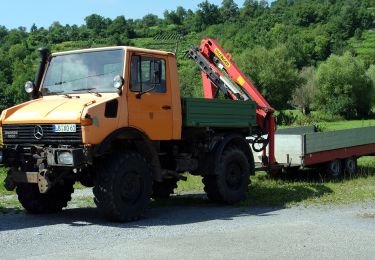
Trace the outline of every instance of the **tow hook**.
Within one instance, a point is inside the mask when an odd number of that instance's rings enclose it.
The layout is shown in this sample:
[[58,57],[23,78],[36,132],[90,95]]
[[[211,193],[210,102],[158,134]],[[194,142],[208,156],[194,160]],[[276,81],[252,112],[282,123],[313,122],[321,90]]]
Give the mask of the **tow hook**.
[[47,176],[48,170],[44,169],[40,171],[39,170],[38,177],[38,186],[40,193],[44,194],[48,192],[51,186],[51,183]]
[[40,193],[44,194],[48,192],[52,186],[53,184],[48,177],[48,171],[47,169],[43,169],[38,172],[21,172],[13,170],[9,170],[6,178],[4,181],[4,187],[9,191],[13,191],[17,185],[17,183],[22,183],[37,184],[39,189]]

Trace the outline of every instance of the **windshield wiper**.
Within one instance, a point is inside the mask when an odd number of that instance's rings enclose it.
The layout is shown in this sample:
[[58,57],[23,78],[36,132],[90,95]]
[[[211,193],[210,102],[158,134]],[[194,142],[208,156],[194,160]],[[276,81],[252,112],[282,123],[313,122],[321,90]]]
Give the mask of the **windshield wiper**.
[[96,90],[96,88],[81,88],[79,89],[72,90],[75,92],[82,91],[87,91],[89,93],[94,94],[99,97],[103,96],[99,93],[95,91],[91,91],[94,90]]

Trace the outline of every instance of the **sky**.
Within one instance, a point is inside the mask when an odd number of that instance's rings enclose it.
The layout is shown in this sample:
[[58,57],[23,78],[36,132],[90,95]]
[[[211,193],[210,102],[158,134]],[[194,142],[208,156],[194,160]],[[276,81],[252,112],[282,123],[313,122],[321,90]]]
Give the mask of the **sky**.
[[[0,0],[0,24],[10,29],[17,28],[20,26],[26,27],[28,31],[34,22],[37,27],[43,27],[48,28],[54,21],[58,21],[63,25],[68,24],[72,25],[75,24],[79,25],[84,24],[84,18],[89,15],[94,13],[106,17],[113,19],[120,15],[124,15],[127,19],[132,18],[141,18],[145,15],[151,13],[163,17],[164,10],[175,10],[177,6],[182,6],[187,9],[196,10],[199,3],[203,2],[203,0],[188,0],[183,1],[179,0],[138,0],[134,1],[124,0],[61,0],[57,1],[49,0]],[[208,0],[212,3],[220,5],[223,0]],[[244,0],[234,0],[241,7],[243,4]]]

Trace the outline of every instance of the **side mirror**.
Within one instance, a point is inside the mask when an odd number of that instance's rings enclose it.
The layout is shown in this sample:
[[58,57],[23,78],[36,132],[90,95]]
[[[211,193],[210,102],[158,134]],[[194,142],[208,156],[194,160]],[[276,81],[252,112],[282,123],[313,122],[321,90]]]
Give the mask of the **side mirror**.
[[119,94],[121,95],[122,91],[121,89],[124,84],[124,78],[120,75],[118,75],[114,77],[113,82],[113,87],[117,89]]

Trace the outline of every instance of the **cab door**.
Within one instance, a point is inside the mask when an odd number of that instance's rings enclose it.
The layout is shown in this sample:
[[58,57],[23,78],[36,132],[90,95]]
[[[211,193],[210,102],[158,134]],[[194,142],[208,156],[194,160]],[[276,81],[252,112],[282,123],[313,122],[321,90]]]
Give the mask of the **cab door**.
[[128,110],[129,126],[136,128],[146,133],[151,140],[171,140],[173,137],[173,122],[171,86],[168,79],[168,65],[166,60],[161,56],[132,53],[130,56],[130,77],[127,95],[128,101]]

